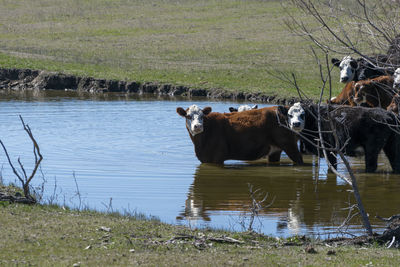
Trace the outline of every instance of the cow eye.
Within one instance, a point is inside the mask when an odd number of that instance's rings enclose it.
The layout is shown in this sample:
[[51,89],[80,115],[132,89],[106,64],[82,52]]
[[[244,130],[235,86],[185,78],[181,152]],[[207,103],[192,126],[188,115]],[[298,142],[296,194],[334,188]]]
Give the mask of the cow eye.
[[294,116],[290,114],[289,115],[288,113],[288,117],[291,118]]
[[342,68],[344,67],[339,67],[340,70],[344,69]]
[[302,119],[304,119],[304,114],[301,114],[300,117]]

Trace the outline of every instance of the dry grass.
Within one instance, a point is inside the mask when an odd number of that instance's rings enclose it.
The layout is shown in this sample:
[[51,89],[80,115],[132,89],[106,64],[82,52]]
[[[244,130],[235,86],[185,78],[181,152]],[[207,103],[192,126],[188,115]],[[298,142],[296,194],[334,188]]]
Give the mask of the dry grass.
[[160,0],[142,1],[138,0],[100,1],[90,0],[82,1],[70,0],[60,1],[40,0],[36,1],[22,0],[18,1],[0,0],[0,65],[8,67],[29,67],[67,72],[98,77],[146,81],[156,81],[208,88],[223,88],[235,91],[263,92],[283,96],[296,95],[296,91],[288,85],[267,74],[267,70],[272,69],[287,72],[296,72],[299,78],[299,83],[308,94],[317,96],[319,88],[319,75],[307,43],[289,32],[283,24],[285,13],[280,1],[244,1],[188,0],[184,1]]

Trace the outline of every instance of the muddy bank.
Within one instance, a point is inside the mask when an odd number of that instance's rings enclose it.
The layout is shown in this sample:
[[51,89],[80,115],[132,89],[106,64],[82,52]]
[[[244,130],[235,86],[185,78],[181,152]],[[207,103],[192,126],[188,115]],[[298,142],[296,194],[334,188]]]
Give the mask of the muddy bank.
[[221,89],[204,89],[168,84],[163,84],[155,82],[143,83],[130,81],[99,79],[91,77],[83,77],[54,72],[25,69],[14,69],[0,68],[0,90],[11,90],[15,91],[34,90],[53,90],[76,91],[94,93],[110,93],[114,92],[132,94],[150,94],[162,96],[181,96],[190,98],[193,97],[205,97],[213,99],[223,99],[282,104],[292,104],[299,100],[296,98],[280,98],[275,95],[266,95],[262,93],[229,92]]

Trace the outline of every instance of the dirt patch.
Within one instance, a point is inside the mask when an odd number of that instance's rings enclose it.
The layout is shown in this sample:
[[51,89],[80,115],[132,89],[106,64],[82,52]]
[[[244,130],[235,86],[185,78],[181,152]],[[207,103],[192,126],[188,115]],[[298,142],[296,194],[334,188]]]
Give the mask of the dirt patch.
[[226,90],[216,88],[210,89],[195,88],[184,86],[168,84],[163,84],[156,82],[150,82],[142,83],[134,81],[111,80],[88,77],[83,77],[54,72],[25,69],[14,69],[0,68],[0,90],[24,91],[25,90],[53,90],[76,91],[94,93],[110,93],[114,92],[131,94],[151,94],[161,96],[178,96],[190,98],[193,97],[204,97],[212,99],[224,99],[267,103],[284,104],[292,104],[300,100],[297,98],[280,98],[275,95],[267,95],[260,93],[230,92]]

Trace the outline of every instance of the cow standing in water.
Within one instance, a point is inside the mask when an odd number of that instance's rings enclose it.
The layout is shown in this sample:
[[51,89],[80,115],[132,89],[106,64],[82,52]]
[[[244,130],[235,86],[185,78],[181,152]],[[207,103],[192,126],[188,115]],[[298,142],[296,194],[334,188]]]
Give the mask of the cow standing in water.
[[272,161],[276,160],[276,155],[282,151],[285,151],[289,158],[297,164],[303,164],[302,156],[298,149],[297,144],[298,139],[295,133],[281,125],[279,121],[285,122],[287,118],[277,113],[277,107],[271,107],[240,112],[228,113],[223,113],[211,112],[211,107],[200,109],[197,105],[193,105],[186,109],[179,107],[177,109],[177,113],[186,119],[186,127],[190,137],[194,145],[196,156],[203,163],[213,163],[222,164],[226,160],[256,160],[266,156],[273,156]]
[[[383,150],[388,158],[394,173],[400,173],[400,143],[399,126],[396,127],[397,123],[397,119],[395,115],[380,108],[351,107],[343,106],[320,106],[321,128],[324,143],[326,148],[336,148],[335,138],[332,132],[331,123],[336,131],[339,142],[338,147],[342,148],[345,154],[349,156],[354,156],[365,155],[365,172],[374,172],[377,168],[377,161],[380,151]],[[322,146],[319,143],[320,137],[318,131],[318,105],[304,105],[297,103],[290,108],[280,107],[281,112],[288,112],[289,125],[294,131],[303,133],[301,139],[304,143],[306,151],[322,156],[323,152],[318,148]],[[328,160],[335,168],[337,163],[336,156],[328,152]]]

